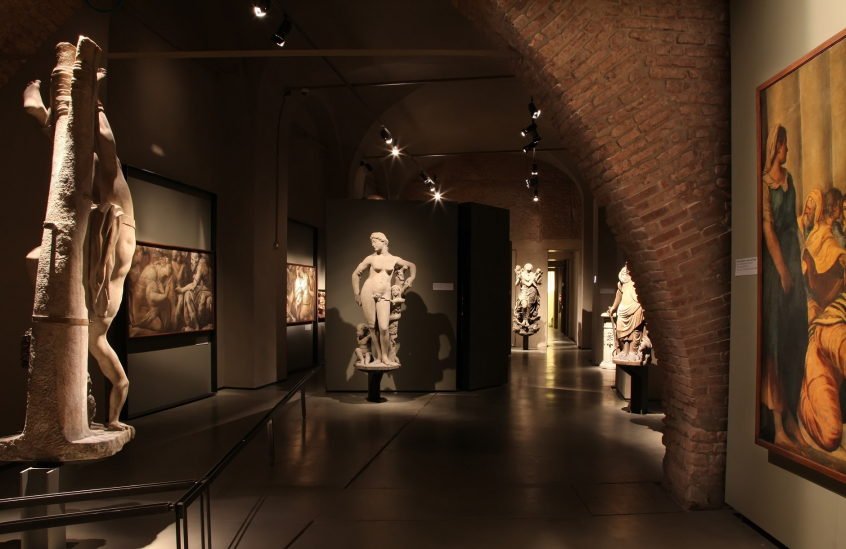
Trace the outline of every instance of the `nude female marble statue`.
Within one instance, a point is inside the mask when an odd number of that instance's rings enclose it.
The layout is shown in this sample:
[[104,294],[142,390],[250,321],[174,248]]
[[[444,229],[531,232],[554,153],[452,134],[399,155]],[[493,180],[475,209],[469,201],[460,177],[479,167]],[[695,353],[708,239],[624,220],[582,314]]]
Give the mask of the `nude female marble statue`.
[[[375,253],[366,257],[353,271],[351,279],[356,302],[362,309],[365,319],[365,323],[371,334],[371,345],[374,362],[396,367],[400,364],[391,358],[391,345],[389,327],[392,294],[391,289],[394,275],[404,269],[409,269],[409,276],[402,281],[400,294],[404,294],[411,286],[416,276],[416,264],[390,254],[388,247],[389,242],[384,233],[374,232],[369,236]],[[369,275],[360,288],[360,276],[369,268]]]

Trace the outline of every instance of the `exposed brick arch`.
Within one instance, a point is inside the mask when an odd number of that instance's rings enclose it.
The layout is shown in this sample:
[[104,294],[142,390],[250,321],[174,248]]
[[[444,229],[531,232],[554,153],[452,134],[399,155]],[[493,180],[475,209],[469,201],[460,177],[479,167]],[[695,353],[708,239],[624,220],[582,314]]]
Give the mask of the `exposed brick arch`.
[[721,0],[531,0],[454,0],[461,11],[500,37],[521,55],[517,72],[535,93],[535,101],[553,121],[596,199],[607,207],[609,224],[630,261],[650,323],[650,333],[668,375],[665,390],[665,483],[688,507],[715,507],[723,502],[728,381],[730,224],[729,219],[729,115],[728,8]]

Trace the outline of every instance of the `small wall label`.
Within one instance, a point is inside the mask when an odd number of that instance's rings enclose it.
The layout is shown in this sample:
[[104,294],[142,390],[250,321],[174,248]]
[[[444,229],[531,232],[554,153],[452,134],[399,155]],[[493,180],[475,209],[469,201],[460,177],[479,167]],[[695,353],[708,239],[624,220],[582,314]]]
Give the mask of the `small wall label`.
[[743,276],[758,275],[758,257],[747,257],[745,258],[738,258],[735,262],[735,276]]
[[440,282],[435,282],[432,286],[433,291],[454,291],[454,283]]

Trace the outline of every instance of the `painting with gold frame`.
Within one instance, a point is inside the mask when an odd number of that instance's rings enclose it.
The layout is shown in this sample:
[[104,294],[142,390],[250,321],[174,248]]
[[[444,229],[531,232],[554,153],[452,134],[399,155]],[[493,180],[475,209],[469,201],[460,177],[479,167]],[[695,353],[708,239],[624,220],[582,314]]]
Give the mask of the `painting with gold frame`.
[[756,443],[781,456],[846,484],[846,442],[844,438],[844,407],[846,403],[846,254],[846,220],[843,213],[846,197],[846,83],[846,29],[757,88],[758,171],[757,192],[759,264],[758,283],[758,347],[756,387]]
[[316,320],[317,301],[316,292],[316,268],[312,266],[288,263],[287,268],[286,301],[285,305],[286,313],[286,324],[291,325],[311,323]]

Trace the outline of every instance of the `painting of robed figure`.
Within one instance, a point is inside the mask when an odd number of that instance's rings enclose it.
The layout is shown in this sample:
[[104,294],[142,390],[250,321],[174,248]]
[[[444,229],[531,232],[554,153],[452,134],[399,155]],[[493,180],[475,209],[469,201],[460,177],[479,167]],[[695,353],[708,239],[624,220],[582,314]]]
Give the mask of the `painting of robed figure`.
[[758,142],[759,313],[756,442],[771,451],[846,484],[846,443],[844,439],[844,410],[846,406],[846,224],[844,217],[844,195],[846,184],[846,85],[846,30],[757,88]]

